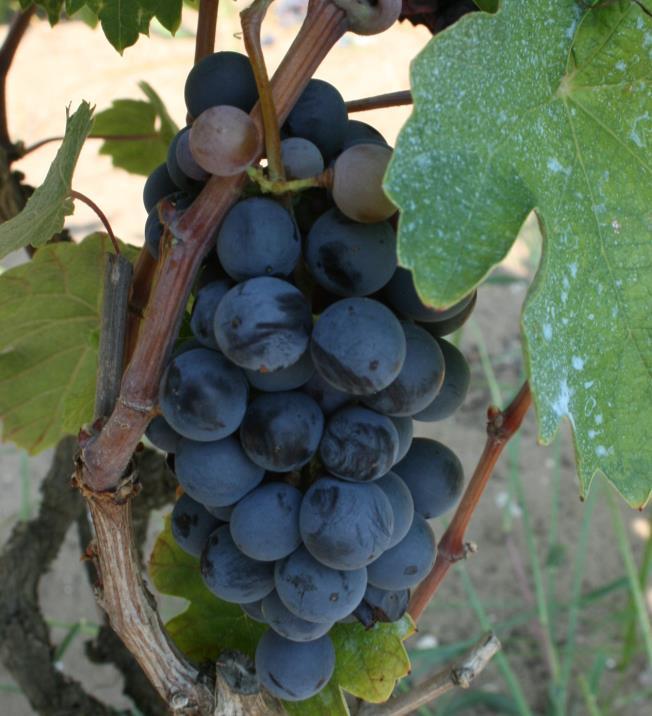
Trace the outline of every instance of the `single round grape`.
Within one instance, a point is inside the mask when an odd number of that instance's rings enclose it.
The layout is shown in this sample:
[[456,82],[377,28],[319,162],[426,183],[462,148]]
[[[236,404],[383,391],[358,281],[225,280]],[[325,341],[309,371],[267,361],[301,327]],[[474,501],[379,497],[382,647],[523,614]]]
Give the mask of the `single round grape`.
[[160,384],[159,401],[162,413],[172,428],[183,436],[193,440],[206,441],[218,440],[236,431],[244,417],[248,395],[248,385],[243,372],[233,365],[221,354],[204,348],[200,348],[185,352],[173,358],[166,368]]
[[340,409],[328,419],[320,446],[320,457],[327,470],[338,477],[355,482],[370,482],[389,472],[397,457],[399,444],[397,429],[388,417],[362,407],[352,406]]
[[169,195],[179,191],[179,187],[175,184],[169,174],[166,162],[156,168],[148,177],[144,185],[143,192],[143,203],[148,214],[151,212],[160,200]]
[[437,309],[424,303],[416,289],[411,271],[402,267],[398,267],[388,284],[383,289],[383,296],[388,305],[407,318],[426,323],[444,321],[456,315],[472,300],[473,294],[469,295],[453,306],[447,309]]
[[220,507],[232,505],[242,498],[259,484],[264,476],[264,469],[250,461],[236,439],[229,437],[213,442],[197,442],[183,439],[179,442],[176,453],[175,470],[178,481],[187,493],[202,504]]
[[334,208],[323,214],[313,225],[308,235],[304,254],[310,270],[316,281],[329,291],[340,296],[365,296],[379,290],[391,279],[397,263],[395,231],[387,221],[363,224],[351,220]]
[[249,60],[245,55],[235,52],[223,51],[207,56],[193,67],[186,80],[184,94],[188,111],[194,119],[210,107],[221,105],[231,105],[249,113],[256,102],[258,94],[254,77]]
[[291,135],[305,138],[317,146],[325,160],[329,159],[340,150],[348,120],[346,105],[339,91],[332,85],[322,80],[311,79],[288,116],[285,126]]
[[232,176],[243,171],[254,162],[260,151],[260,138],[257,126],[249,114],[234,106],[223,105],[210,107],[202,112],[194,121],[189,134],[189,146],[192,157],[199,167],[209,173],[219,176]]
[[393,511],[394,519],[394,525],[391,537],[387,548],[391,548],[397,544],[405,537],[411,526],[413,520],[415,509],[412,494],[404,481],[395,472],[389,472],[374,483],[377,486],[383,491],[388,499]]
[[391,217],[398,210],[384,192],[382,184],[387,167],[392,156],[392,148],[379,144],[354,144],[339,155],[333,167],[333,175],[332,194],[335,204],[342,213],[354,221],[366,223],[381,222]]
[[360,603],[367,585],[367,576],[365,568],[348,571],[330,569],[315,559],[302,545],[294,553],[284,560],[276,562],[274,579],[277,593],[284,605],[293,613],[303,619],[318,623],[333,623],[349,615]]
[[299,528],[299,512],[303,495],[293,486],[280,482],[272,482],[257,487],[237,503],[233,511],[230,521],[231,535],[236,545],[244,554],[260,561],[273,561],[284,558],[293,552],[301,543]]
[[398,416],[410,416],[426,408],[435,398],[443,385],[445,367],[443,354],[436,340],[420,327],[410,323],[401,322],[406,338],[406,357],[399,375],[390,385],[378,392],[364,398],[365,405],[387,415]]
[[302,387],[302,391],[311,396],[317,403],[320,407],[324,415],[328,416],[355,399],[356,397],[339,390],[330,385],[318,372],[315,372],[308,382]]
[[176,144],[176,155],[177,165],[184,174],[195,181],[204,182],[209,179],[210,174],[197,163],[192,154],[190,147],[190,132],[187,131],[180,134],[179,138]]
[[405,589],[395,591],[380,589],[369,584],[361,603],[355,612],[356,618],[367,628],[372,628],[377,622],[385,623],[398,621],[407,611],[409,605],[410,591]]
[[261,197],[252,197],[239,202],[230,209],[220,227],[217,237],[217,251],[221,264],[229,275],[237,281],[241,281],[260,276],[287,276],[294,270],[301,253],[300,235],[294,221],[288,211],[276,201]]
[[390,416],[390,419],[396,428],[398,433],[399,441],[399,447],[396,462],[400,461],[407,453],[413,440],[413,421],[411,417],[406,417]]
[[312,318],[310,309],[302,293],[288,282],[272,277],[257,277],[239,284],[229,291],[220,303],[216,313],[214,327],[218,345],[227,357],[239,366],[253,370],[271,372],[295,364],[306,350],[312,328]]
[[285,171],[287,179],[302,179],[312,177],[321,173],[324,169],[324,160],[319,150],[316,145],[308,140],[301,137],[290,137],[281,141],[281,158]]
[[348,483],[325,476],[313,483],[306,493],[302,501],[299,521],[301,534],[305,547],[321,563],[333,569],[344,570],[354,570],[365,566],[373,561],[389,546],[394,528],[394,519],[391,505],[384,491],[374,485],[368,485]]
[[443,339],[437,339],[444,358],[445,368],[444,379],[441,389],[429,405],[413,416],[415,420],[426,422],[432,422],[448,418],[463,404],[470,384],[470,368],[464,356],[454,345]]
[[197,294],[193,305],[190,322],[190,327],[194,336],[202,345],[212,349],[218,350],[214,332],[214,319],[218,304],[231,287],[230,281],[223,279],[205,285]]
[[436,557],[436,542],[434,534],[426,519],[416,512],[411,527],[404,539],[396,545],[383,553],[380,557],[367,567],[369,584],[376,587],[387,590],[399,590],[412,588],[425,578],[432,568]]
[[440,320],[420,324],[429,334],[436,338],[450,335],[464,325],[470,316],[474,309],[477,301],[477,291],[473,291],[470,297],[466,297],[456,304],[445,311],[448,316]]
[[342,146],[342,152],[352,146],[358,144],[363,144],[376,143],[388,146],[387,142],[379,131],[370,125],[362,121],[349,119],[347,125]]
[[146,436],[155,447],[164,452],[171,453],[175,453],[177,448],[178,443],[181,437],[167,422],[163,416],[156,416],[149,424],[145,432]]
[[168,172],[173,181],[182,189],[187,192],[196,194],[202,187],[204,180],[199,181],[186,174],[180,165],[178,159],[178,149],[179,143],[189,141],[188,136],[184,137],[190,133],[190,127],[183,127],[177,134],[170,143],[166,160]]
[[244,370],[251,385],[257,389],[266,392],[274,392],[292,390],[299,388],[308,382],[315,372],[310,352],[311,351],[307,350],[297,362],[285,368],[272,372],[264,372]]
[[218,520],[206,510],[204,506],[194,500],[189,495],[184,494],[177,501],[171,514],[171,532],[176,542],[184,551],[193,556],[199,557],[210,535],[219,525]]
[[279,635],[292,641],[301,642],[313,641],[327,634],[333,625],[332,623],[319,624],[301,619],[288,610],[282,602],[274,590],[262,602],[262,614],[267,624]]
[[200,566],[202,578],[208,589],[218,597],[226,601],[241,604],[260,601],[274,589],[274,564],[267,562],[261,562],[251,559],[240,552],[232,540],[228,525],[223,525],[215,530],[210,536],[201,556]]
[[464,483],[464,475],[462,465],[454,452],[440,442],[424,438],[415,438],[405,458],[392,468],[403,480],[411,492],[414,501],[415,511],[427,519],[437,517],[451,509],[460,497]]
[[262,603],[263,599],[258,601],[244,604],[240,604],[242,611],[250,618],[255,621],[260,623],[267,624],[262,612]]
[[302,643],[285,639],[270,629],[261,638],[256,649],[255,660],[257,676],[262,686],[274,696],[287,701],[300,701],[312,697],[324,688],[333,674],[335,663],[335,651],[330,637],[325,635],[316,640]]
[[262,393],[251,402],[244,417],[240,433],[240,437],[243,448],[252,461],[268,470],[276,472],[286,472],[298,469],[308,463],[317,450],[323,431],[324,419],[318,405],[309,396],[297,391],[283,391],[272,393]]
[[336,302],[324,311],[314,328],[311,343],[312,358],[318,372],[332,385],[340,390],[357,395],[370,395],[388,386],[399,374],[406,356],[406,345],[405,334],[399,322],[389,309],[377,301],[366,298],[350,298]]

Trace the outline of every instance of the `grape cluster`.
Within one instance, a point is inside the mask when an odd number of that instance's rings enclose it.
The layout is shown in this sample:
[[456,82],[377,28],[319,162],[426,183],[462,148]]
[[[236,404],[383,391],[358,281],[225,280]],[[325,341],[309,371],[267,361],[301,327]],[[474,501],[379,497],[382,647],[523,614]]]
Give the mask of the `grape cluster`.
[[[460,461],[450,449],[435,440],[413,437],[413,420],[434,421],[449,417],[464,399],[469,383],[469,367],[458,349],[442,338],[460,326],[473,308],[474,295],[443,312],[422,303],[408,271],[397,266],[395,210],[381,190],[381,179],[392,152],[380,134],[367,124],[349,119],[340,93],[328,83],[312,79],[283,126],[282,158],[288,178],[304,178],[333,167],[332,188],[308,190],[280,200],[262,196],[253,182],[217,228],[214,253],[207,258],[196,286],[189,324],[194,338],[179,342],[160,383],[160,414],[146,431],[151,442],[169,454],[183,492],[172,514],[172,533],[183,550],[198,557],[205,585],[219,598],[240,604],[248,616],[269,626],[256,649],[256,664],[259,682],[273,694],[288,701],[309,698],[327,683],[334,667],[334,649],[328,632],[337,621],[357,619],[369,628],[379,621],[397,621],[406,611],[410,592],[431,570],[436,556],[436,541],[428,520],[450,509],[460,495],[464,479]],[[147,247],[157,257],[163,230],[157,204],[164,198],[183,212],[209,176],[192,135],[198,120],[217,106],[231,105],[247,113],[256,101],[256,88],[247,58],[223,51],[200,62],[187,77],[186,98],[189,114],[197,120],[173,139],[167,163],[154,171],[145,185]],[[225,165],[213,156],[211,166]]]

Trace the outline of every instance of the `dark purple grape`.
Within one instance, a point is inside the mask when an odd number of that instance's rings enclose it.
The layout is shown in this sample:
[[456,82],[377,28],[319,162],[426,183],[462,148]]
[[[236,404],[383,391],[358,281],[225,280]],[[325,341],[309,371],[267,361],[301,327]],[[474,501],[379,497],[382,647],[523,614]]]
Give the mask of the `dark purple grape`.
[[229,435],[237,430],[245,413],[248,394],[248,386],[244,373],[217,352],[201,348],[182,353],[173,358],[166,368],[160,384],[159,400],[163,416],[175,431],[192,440],[209,441],[218,440]]
[[403,322],[402,326],[406,337],[406,357],[400,372],[396,379],[384,389],[363,399],[364,404],[381,413],[394,416],[410,416],[424,409],[434,400],[442,385],[444,378],[444,356],[436,340],[423,329],[411,323]]
[[190,322],[190,326],[194,336],[202,345],[212,349],[218,350],[214,332],[214,320],[216,311],[220,301],[231,287],[231,282],[223,279],[205,285],[197,294],[193,305]]
[[202,504],[221,507],[233,505],[258,485],[264,477],[264,470],[249,459],[236,439],[229,437],[215,442],[197,442],[189,440],[181,440],[177,449],[175,467],[177,477],[180,483],[191,496]]
[[416,420],[426,422],[432,422],[448,418],[463,404],[470,384],[470,368],[464,356],[455,346],[443,339],[437,339],[444,358],[445,369],[442,387],[431,403],[412,417]]
[[318,405],[309,396],[297,391],[286,391],[273,393],[262,393],[250,403],[241,427],[240,436],[243,448],[252,461],[268,470],[276,472],[285,472],[297,469],[308,463],[317,450],[322,435],[324,420]]
[[215,530],[210,536],[201,556],[200,566],[203,579],[208,589],[221,599],[240,604],[260,601],[274,589],[274,563],[256,561],[244,555],[238,550],[231,537],[228,525],[223,525]]
[[194,66],[187,77],[184,93],[187,108],[193,118],[197,117],[205,110],[211,107],[221,105],[232,105],[246,112],[251,111],[257,99],[257,89],[252,69],[247,56],[236,52],[220,51],[206,57]]
[[334,569],[354,570],[365,566],[374,560],[389,546],[394,528],[394,519],[391,504],[383,490],[372,484],[355,484],[327,477],[318,479],[308,490],[302,501],[299,521],[301,534],[305,547],[321,563]]
[[385,221],[364,224],[353,221],[334,208],[323,214],[310,229],[304,253],[309,268],[316,281],[327,290],[340,296],[365,296],[380,290],[390,279],[396,267],[396,234],[391,225]]
[[226,356],[237,365],[251,370],[271,372],[295,364],[306,350],[312,327],[312,318],[310,309],[302,293],[288,282],[273,277],[257,277],[239,284],[229,291],[219,304],[214,325],[217,343]]
[[367,585],[367,574],[365,568],[348,571],[332,569],[320,563],[302,546],[286,559],[275,563],[275,585],[278,596],[287,608],[293,613],[303,619],[318,623],[333,623],[349,615],[360,603]]
[[210,535],[219,525],[219,521],[204,508],[204,506],[194,500],[189,495],[184,494],[177,501],[171,514],[171,532],[176,542],[184,551],[193,556],[199,557]]
[[311,345],[312,356],[316,369],[329,383],[340,390],[357,395],[370,395],[388,386],[400,373],[406,354],[405,334],[399,322],[390,310],[380,303],[369,298],[350,298],[336,302],[324,311],[313,330]]
[[436,557],[436,543],[434,534],[428,522],[420,515],[415,513],[413,523],[403,540],[393,547],[387,550],[376,560],[367,567],[369,584],[378,588],[388,590],[400,590],[412,588],[425,578],[432,568]]
[[415,511],[427,519],[440,516],[452,508],[460,497],[464,483],[464,475],[462,465],[454,452],[440,442],[424,438],[415,438],[405,458],[394,466],[393,471],[402,478],[412,494]]
[[332,415],[327,421],[320,447],[320,456],[326,469],[334,475],[343,479],[358,482],[366,482],[374,480],[387,473],[394,463],[398,454],[398,434],[395,427],[389,418],[372,410],[356,406],[344,407]]
[[331,678],[335,665],[335,651],[330,637],[326,635],[313,641],[303,642],[289,641],[270,629],[263,636],[258,644],[255,657],[256,672],[261,685],[274,696],[285,701],[300,701],[310,698],[323,689]]
[[274,561],[286,557],[299,547],[301,540],[299,529],[299,513],[302,499],[302,495],[295,487],[281,482],[273,482],[258,486],[237,503],[231,516],[230,523],[231,535],[238,548],[249,557],[262,561]]

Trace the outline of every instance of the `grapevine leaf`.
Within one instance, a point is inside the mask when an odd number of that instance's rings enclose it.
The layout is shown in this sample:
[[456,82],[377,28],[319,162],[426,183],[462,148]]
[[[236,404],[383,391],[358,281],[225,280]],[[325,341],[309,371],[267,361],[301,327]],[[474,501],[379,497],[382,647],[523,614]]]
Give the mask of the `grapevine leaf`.
[[[135,174],[147,175],[166,159],[168,147],[177,130],[160,98],[150,86],[143,82],[140,86],[149,101],[126,99],[113,100],[112,107],[97,114],[93,126],[93,134],[119,138],[105,140],[100,149],[100,153],[111,157],[113,165]],[[143,135],[142,139],[131,140],[119,139],[127,135]]]
[[417,286],[424,299],[438,306],[450,305],[474,288],[507,253],[529,211],[536,207],[546,236],[541,266],[525,303],[522,321],[527,367],[538,416],[541,442],[551,442],[564,415],[573,425],[581,492],[585,495],[595,474],[602,471],[632,506],[645,505],[652,488],[652,422],[647,418],[652,400],[652,327],[649,316],[652,276],[651,207],[652,165],[652,20],[637,3],[624,0],[588,8],[575,0],[502,0],[497,14],[473,13],[430,42],[411,67],[415,110],[400,135],[385,187],[401,210],[399,245],[401,262],[413,270]]
[[32,5],[42,8],[46,12],[49,21],[51,25],[55,25],[59,20],[64,2],[64,0],[38,0],[34,2],[31,0],[20,0],[20,5],[22,9],[25,9]]
[[285,711],[291,716],[350,716],[350,712],[347,705],[342,690],[333,678],[319,693],[308,699],[298,702],[283,702]]
[[81,426],[92,419],[95,387],[104,262],[111,243],[104,234],[94,234],[79,244],[67,242],[54,243],[40,248],[30,262],[7,271],[0,276],[0,415],[3,421],[3,440],[10,440],[32,453],[36,453],[54,444],[64,435],[77,433]]
[[65,10],[68,15],[73,15],[87,5],[86,0],[66,0],[65,5]]
[[66,216],[73,213],[73,203],[70,197],[72,177],[82,147],[91,127],[92,109],[88,103],[82,102],[76,112],[67,118],[64,140],[54,160],[42,185],[35,190],[20,213],[10,220],[0,225],[0,259],[12,251],[29,245],[40,246],[62,230]]
[[184,598],[191,602],[186,610],[166,623],[166,627],[171,637],[180,650],[189,658],[197,662],[214,661],[223,649],[236,650],[253,657],[257,642],[266,627],[248,618],[238,605],[222,601],[213,595],[205,586],[201,577],[198,560],[184,552],[177,544],[172,535],[168,516],[163,531],[157,539],[150,559],[149,570],[153,583],[160,592]]
[[402,642],[415,632],[415,625],[408,615],[398,621],[390,624],[376,624],[373,629],[367,629],[358,623],[336,624],[330,632],[336,651],[336,665],[333,678],[343,689],[368,702],[377,703],[386,701],[393,692],[396,681],[410,672],[410,661]]
[[141,0],[143,6],[149,10],[167,30],[174,34],[180,26],[182,9],[182,0]]

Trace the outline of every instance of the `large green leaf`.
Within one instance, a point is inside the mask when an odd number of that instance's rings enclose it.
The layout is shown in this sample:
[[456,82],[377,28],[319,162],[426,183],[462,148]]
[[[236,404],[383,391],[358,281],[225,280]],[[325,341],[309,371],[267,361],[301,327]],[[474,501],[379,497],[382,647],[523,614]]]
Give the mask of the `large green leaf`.
[[[240,651],[251,656],[260,637],[266,628],[245,616],[239,606],[219,600],[205,587],[200,573],[198,560],[188,555],[176,544],[170,529],[170,519],[167,518],[164,530],[159,536],[152,552],[149,569],[153,583],[160,592],[185,598],[190,602],[186,610],[168,622],[166,627],[177,646],[190,658],[198,662],[215,660],[223,649]],[[287,711],[295,716],[347,716],[348,712],[341,689],[372,702],[384,701],[391,695],[396,680],[408,674],[410,663],[402,641],[414,632],[414,624],[408,616],[393,624],[379,624],[369,631],[358,624],[337,624],[330,632],[336,652],[336,667],[333,677],[327,687],[314,697],[305,701],[285,704]]]
[[95,234],[78,244],[65,242],[47,245],[38,250],[33,260],[0,275],[0,416],[3,422],[3,439],[12,441],[34,454],[54,444],[65,434],[76,434],[81,426],[92,419],[93,413],[104,265],[111,243],[105,235]]
[[473,13],[433,39],[412,65],[415,107],[411,118],[401,132],[387,179],[387,191],[402,210],[399,241],[401,262],[412,269],[422,297],[440,307],[451,304],[467,293],[506,255],[530,209],[537,208],[546,235],[542,262],[524,308],[523,325],[528,370],[538,415],[540,440],[550,443],[564,415],[573,424],[582,495],[586,493],[594,475],[601,470],[633,506],[646,503],[652,488],[652,379],[652,326],[649,315],[652,280],[652,89],[652,19],[635,3],[624,0],[589,9],[575,0],[503,0],[497,14]]
[[[178,130],[157,93],[147,83],[141,82],[140,86],[149,101],[126,99],[113,100],[112,107],[97,114],[93,124],[93,134],[118,138],[104,140],[99,153],[111,156],[113,165],[135,174],[148,175],[166,159],[169,144]],[[123,137],[132,135],[145,135],[142,139],[130,140]]]
[[82,102],[74,114],[67,117],[65,137],[42,185],[36,189],[21,212],[14,218],[0,225],[0,258],[13,251],[28,245],[39,246],[45,243],[62,230],[66,216],[73,213],[73,205],[70,195],[73,173],[82,147],[91,127],[92,121],[92,109],[88,103]]

